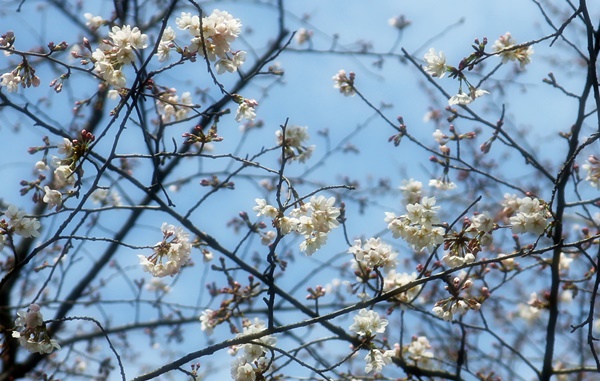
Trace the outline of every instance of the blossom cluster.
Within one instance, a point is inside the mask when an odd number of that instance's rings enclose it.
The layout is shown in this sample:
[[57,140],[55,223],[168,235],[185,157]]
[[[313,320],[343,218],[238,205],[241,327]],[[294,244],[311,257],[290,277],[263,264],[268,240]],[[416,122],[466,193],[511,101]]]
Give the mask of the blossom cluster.
[[[349,328],[350,330],[367,339],[373,338],[378,333],[384,333],[388,322],[386,319],[382,319],[376,311],[364,309],[361,309],[358,314],[353,317],[354,322]],[[364,359],[366,363],[365,372],[369,373],[374,370],[379,373],[385,365],[391,363],[392,358],[395,354],[395,350],[383,350],[373,347],[371,347],[369,352]]]
[[409,358],[415,362],[415,363],[420,362],[421,364],[425,363],[434,357],[433,353],[431,350],[431,346],[428,339],[424,336],[417,337],[413,337],[411,342],[408,346],[407,351],[409,354]]
[[[388,292],[411,283],[417,279],[417,274],[414,272],[409,274],[407,273],[399,273],[392,269],[385,276],[383,284],[383,291]],[[391,300],[400,303],[410,303],[417,297],[421,290],[421,284],[394,296]]]
[[229,72],[234,72],[244,63],[246,56],[246,52],[242,51],[231,51],[231,43],[240,35],[242,23],[227,12],[215,9],[210,15],[201,19],[196,15],[189,13],[182,12],[180,17],[176,19],[177,25],[180,30],[188,30],[191,36],[191,43],[188,49],[191,54],[197,53],[205,57],[212,62],[217,61],[215,65],[218,73]]
[[511,33],[507,32],[496,40],[492,48],[497,53],[502,57],[502,62],[505,63],[509,61],[515,61],[519,62],[522,68],[531,62],[531,57],[534,52],[533,48],[530,46],[518,46]]
[[359,312],[357,316],[356,314],[353,319],[354,320],[353,324],[349,328],[350,330],[362,336],[374,336],[378,333],[384,333],[388,322],[386,319],[381,319],[380,315],[375,311],[362,308]]
[[163,123],[167,123],[174,119],[175,121],[179,121],[185,119],[193,106],[190,92],[185,92],[181,94],[181,97],[178,96],[175,89],[170,89],[160,94],[159,95],[156,100],[157,109]]
[[[271,347],[276,346],[277,338],[271,335],[265,335],[245,344],[232,347],[229,353],[237,356],[231,364],[231,376],[236,381],[253,381],[259,379],[261,375],[268,371],[270,366],[270,362],[265,355],[269,352]],[[236,336],[241,337],[258,333],[265,330],[267,326],[257,318],[253,322],[247,321],[244,322],[243,332]]]
[[492,231],[496,228],[493,220],[487,212],[477,214],[469,221],[464,225],[461,231],[447,235],[444,243],[445,255],[441,258],[449,267],[455,267],[474,262],[477,254],[482,248],[490,245],[493,241]]
[[380,238],[370,238],[364,242],[364,245],[360,239],[354,240],[354,245],[349,248],[348,252],[354,255],[356,261],[363,269],[382,268],[390,269],[396,267],[397,262],[396,258],[398,253],[392,250],[391,246],[382,242]]
[[109,39],[104,39],[96,50],[92,54],[92,60],[95,72],[105,81],[116,88],[122,88],[126,86],[126,78],[123,72],[123,68],[127,65],[133,64],[136,59],[135,50],[145,49],[148,45],[148,36],[144,34],[136,27],[127,25],[120,27],[114,25],[108,35]]
[[[481,43],[475,39],[475,52],[461,61],[458,68],[447,65],[445,54],[441,51],[437,52],[433,47],[424,55],[425,66],[422,68],[425,72],[433,77],[443,78],[446,73],[450,73],[449,77],[454,78],[458,78],[460,83],[458,93],[447,100],[450,105],[468,105],[477,98],[489,93],[488,91],[472,86],[468,81],[463,71],[465,69],[471,70],[478,61],[478,59],[486,54],[484,51],[487,43],[487,38]],[[522,68],[531,61],[533,50],[531,46],[518,46],[509,32],[502,36],[493,44],[493,51],[502,57],[502,62],[513,61],[518,61]],[[462,85],[464,81],[468,87],[468,91],[462,91]]]
[[459,293],[464,290],[469,290],[473,284],[472,280],[467,278],[463,280],[459,277],[455,277],[449,285],[445,286],[445,289],[449,291],[452,295],[451,297],[436,302],[432,311],[436,315],[440,318],[446,321],[451,321],[456,314],[463,315],[470,310],[478,311],[482,305],[474,298],[468,298],[459,296]]
[[356,92],[354,88],[354,83],[355,75],[352,71],[347,77],[345,70],[339,70],[337,74],[332,77],[334,84],[334,88],[336,88],[345,96],[353,96]]
[[406,205],[407,214],[397,216],[391,212],[386,212],[385,222],[388,222],[388,228],[392,233],[394,238],[400,237],[412,246],[415,250],[420,251],[430,246],[430,248],[443,243],[445,231],[442,227],[434,226],[440,222],[437,212],[440,207],[435,205],[436,201],[435,197],[423,197],[420,202]]
[[581,166],[587,173],[585,180],[589,182],[594,188],[600,189],[600,159],[594,155],[590,155],[586,163]]
[[275,207],[269,204],[263,199],[255,199],[257,204],[253,209],[259,216],[263,215],[272,218],[274,226],[278,227],[283,235],[288,234],[291,232],[295,232],[304,236],[304,240],[300,243],[300,250],[304,252],[308,255],[311,255],[322,246],[326,243],[328,234],[335,228],[339,226],[338,218],[340,214],[340,209],[334,206],[335,201],[334,197],[328,198],[321,196],[312,196],[308,203],[304,203],[290,212],[288,216],[280,215],[279,210]]
[[505,195],[505,200],[502,202],[506,209],[516,212],[510,219],[511,228],[514,234],[531,233],[541,235],[546,231],[548,214],[547,206],[538,199],[529,197],[519,198],[513,195]]
[[30,217],[26,217],[26,213],[13,205],[10,205],[6,211],[4,211],[4,217],[0,222],[0,252],[4,247],[6,240],[5,236],[13,233],[21,236],[24,238],[38,237],[40,234],[39,230],[41,225],[39,221],[35,218]]
[[[173,276],[179,272],[182,267],[188,262],[191,252],[191,244],[189,241],[189,236],[182,228],[169,225],[165,221],[162,225],[161,229],[163,233],[163,240],[157,243],[154,247],[154,253],[148,257],[143,255],[138,255],[140,262],[145,272],[149,272],[156,277],[164,277],[168,275]],[[166,263],[162,263],[166,257]]]
[[[290,126],[285,129],[285,132],[281,130],[276,130],[276,138],[277,142],[280,146],[284,146],[286,157],[290,160],[296,160],[303,163],[310,158],[315,148],[315,145],[307,146],[306,142],[311,138],[307,131],[308,127],[294,126]],[[285,135],[285,142],[284,139],[284,133]]]
[[52,350],[61,348],[57,341],[48,336],[42,315],[40,311],[40,307],[36,304],[30,304],[28,311],[18,311],[14,330],[13,328],[12,337],[18,339],[21,346],[32,353],[47,354],[52,353]]
[[422,182],[414,180],[412,177],[408,180],[402,180],[402,184],[399,188],[402,193],[403,197],[402,201],[404,205],[409,204],[417,203],[421,200],[422,196],[422,186],[423,186]]

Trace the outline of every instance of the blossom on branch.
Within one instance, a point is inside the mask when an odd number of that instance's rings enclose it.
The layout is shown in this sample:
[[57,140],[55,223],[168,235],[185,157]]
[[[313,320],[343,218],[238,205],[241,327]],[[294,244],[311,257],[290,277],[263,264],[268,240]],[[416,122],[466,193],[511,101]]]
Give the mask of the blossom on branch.
[[40,307],[36,304],[30,304],[28,311],[18,311],[14,329],[12,333],[12,337],[18,339],[21,346],[32,353],[47,354],[52,353],[54,349],[62,349],[57,341],[48,336],[42,315],[40,311]]
[[98,48],[92,54],[92,61],[94,64],[94,71],[105,81],[116,88],[121,88],[126,86],[126,79],[122,70],[125,66],[133,63],[136,58],[134,51],[146,48],[148,45],[148,38],[146,34],[142,34],[140,30],[136,27],[131,28],[130,24],[122,27],[113,26],[108,35],[111,40],[106,39],[102,41]]
[[439,244],[443,243],[445,231],[442,227],[433,226],[441,222],[437,216],[437,211],[441,207],[435,206],[436,200],[434,197],[425,197],[418,203],[408,204],[406,207],[407,213],[398,217],[394,213],[386,212],[385,222],[388,222],[388,228],[392,233],[395,238],[401,237],[416,250],[420,251],[428,247],[433,247]]
[[536,235],[540,235],[544,233],[547,226],[547,213],[545,204],[540,203],[539,199],[535,198],[525,197],[518,200],[519,208],[518,206],[518,211],[514,216],[510,217],[511,228],[514,234],[528,233],[532,233]]
[[237,108],[235,119],[239,123],[242,119],[246,119],[251,121],[256,118],[256,113],[255,109],[258,105],[257,101],[253,99],[246,99],[242,98],[239,103],[238,110]]
[[411,343],[408,347],[407,350],[409,354],[409,358],[416,363],[418,362],[425,363],[434,357],[433,352],[430,350],[431,346],[426,336],[420,336],[418,337],[413,337]]
[[448,101],[448,105],[465,105],[469,104],[477,98],[489,93],[488,91],[481,89],[477,89],[471,86],[469,94],[463,93],[462,90],[459,90],[459,93],[451,97]]
[[8,224],[9,230],[23,237],[23,238],[38,237],[40,234],[39,230],[41,226],[40,222],[35,218],[25,217],[25,212],[18,209],[15,205],[10,205],[4,213],[5,217],[9,219]]
[[345,70],[339,70],[339,72],[335,75],[332,78],[334,82],[334,88],[336,88],[345,96],[351,96],[355,95],[354,84],[355,75],[352,71],[347,77]]
[[374,336],[378,333],[384,333],[388,322],[386,319],[381,319],[379,314],[375,311],[362,308],[359,312],[359,314],[354,316],[354,323],[348,328],[353,331],[359,335],[368,336]]
[[393,248],[388,244],[382,243],[380,238],[370,238],[363,244],[360,239],[354,240],[354,245],[349,248],[348,252],[354,255],[356,262],[363,268],[385,268],[390,269],[395,267],[397,263],[396,257],[399,254],[391,249]]
[[[179,272],[181,268],[188,262],[191,252],[191,245],[189,241],[189,235],[184,232],[182,228],[169,225],[165,221],[161,228],[164,237],[162,241],[157,243],[154,247],[154,254],[148,257],[142,255],[138,255],[140,262],[145,272],[149,272],[156,277],[163,277],[168,275],[173,276]],[[166,263],[163,264],[163,258],[166,258]]]
[[7,88],[8,92],[16,92],[18,88],[22,81],[22,77],[18,75],[16,75],[11,72],[3,74],[0,77],[1,81],[0,82],[0,87],[3,86]]
[[516,47],[517,43],[509,32],[507,32],[496,40],[492,49],[502,57],[502,62],[505,63],[509,61],[518,61],[522,69],[527,64],[531,62],[531,57],[534,52],[533,48],[530,46],[522,46]]
[[371,349],[364,359],[366,363],[365,368],[365,372],[369,373],[373,371],[377,372],[381,372],[384,366],[389,364],[392,362],[392,358],[395,354],[395,350],[391,350]]
[[589,182],[594,188],[600,189],[600,159],[594,155],[590,155],[586,163],[581,166],[587,173],[585,180]]
[[284,139],[284,130],[276,130],[276,139],[278,144],[285,147],[285,153],[287,158],[292,161],[296,160],[303,163],[312,156],[315,146],[313,145],[309,146],[305,143],[311,138],[307,131],[308,127],[294,126],[290,126],[285,129],[285,142]]
[[433,77],[443,78],[447,70],[446,58],[443,52],[441,50],[437,55],[434,48],[432,48],[425,54],[424,59],[427,65],[424,70]]

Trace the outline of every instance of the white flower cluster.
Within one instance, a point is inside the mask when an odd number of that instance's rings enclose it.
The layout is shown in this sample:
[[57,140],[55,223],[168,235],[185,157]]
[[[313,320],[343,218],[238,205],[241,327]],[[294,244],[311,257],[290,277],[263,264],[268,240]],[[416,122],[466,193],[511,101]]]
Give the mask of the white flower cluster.
[[136,57],[134,50],[145,49],[148,45],[148,38],[146,34],[142,34],[140,30],[136,27],[131,28],[130,24],[122,27],[113,26],[109,35],[110,40],[105,39],[92,54],[92,62],[94,63],[95,71],[105,81],[116,88],[122,88],[126,86],[126,78],[122,70],[127,65],[131,64],[135,61]]
[[174,40],[175,40],[176,36],[175,31],[168,25],[164,30],[158,45],[156,54],[158,57],[159,62],[165,62],[169,57],[171,50],[176,47]]
[[437,189],[442,191],[453,190],[457,188],[457,185],[446,177],[443,177],[439,179],[431,179],[429,182],[429,186]]
[[[164,237],[162,241],[157,243],[154,248],[154,254],[148,257],[142,255],[138,255],[140,262],[145,272],[149,272],[156,277],[164,277],[168,275],[173,276],[179,272],[182,266],[188,262],[191,252],[191,245],[189,241],[189,235],[184,232],[182,228],[169,225],[165,221],[161,228]],[[166,256],[166,263],[163,265],[163,260]]]
[[39,221],[35,218],[25,217],[25,212],[18,209],[15,205],[10,205],[4,213],[5,218],[0,221],[0,252],[3,248],[6,241],[5,235],[8,234],[14,233],[23,237],[24,238],[38,237],[40,234],[39,230],[41,225]]
[[313,31],[312,30],[308,30],[305,28],[301,28],[296,31],[295,38],[298,45],[303,45],[305,42],[310,41],[313,35]]
[[[446,64],[446,58],[443,52],[436,53],[434,48],[432,48],[425,54],[424,58],[426,65],[423,70],[433,77],[442,78],[446,72],[452,69],[451,67]],[[469,93],[464,93],[460,87],[459,92],[448,100],[449,105],[467,105],[480,96],[490,93],[488,91],[476,88],[470,85],[469,86]],[[463,80],[461,79],[461,85]]]
[[444,242],[445,230],[441,227],[434,227],[434,225],[440,223],[437,213],[439,206],[435,206],[436,200],[434,197],[424,197],[420,202],[406,205],[407,214],[398,216],[391,212],[386,212],[385,222],[388,222],[388,228],[392,233],[395,238],[401,237],[417,251],[421,251],[428,247],[433,247]]
[[193,106],[190,92],[185,92],[179,97],[176,93],[176,89],[172,89],[161,94],[156,100],[157,109],[163,123],[169,123],[173,118],[176,122],[185,119]]
[[375,311],[362,308],[359,312],[359,314],[354,316],[354,320],[353,324],[348,328],[353,331],[359,335],[366,336],[374,336],[378,333],[384,333],[388,322],[386,319],[381,319],[379,314]]
[[91,29],[90,30],[94,31],[96,30],[106,23],[106,21],[100,16],[94,16],[93,14],[89,13],[85,13],[84,16],[86,19],[86,26]]
[[539,199],[535,198],[525,197],[521,199],[515,199],[518,206],[518,211],[514,216],[510,217],[511,228],[514,234],[531,233],[538,235],[543,234],[547,226],[547,222],[548,212],[545,205],[541,203]]
[[[276,346],[277,338],[270,335],[266,335],[256,339],[249,343],[233,347],[229,350],[232,355],[240,355],[235,358],[231,365],[231,376],[236,381],[254,381],[261,378],[256,376],[264,374],[268,369],[270,365],[266,355],[270,351],[269,347]],[[241,337],[252,334],[258,333],[266,329],[266,325],[257,318],[256,318],[253,323],[246,321],[244,325],[243,332],[236,336]]]
[[22,77],[12,72],[7,72],[9,73],[5,73],[0,76],[1,81],[0,82],[0,87],[6,87],[7,91],[10,92],[16,92],[18,88],[22,81]]
[[[361,309],[358,315],[355,315],[353,324],[348,328],[361,336],[373,337],[378,333],[384,333],[388,322],[386,319],[381,319],[379,315],[376,311],[364,309]],[[376,348],[372,348],[365,358],[366,365],[365,368],[365,372],[369,373],[374,370],[379,373],[384,366],[390,363],[395,351],[391,350],[384,351]]]
[[238,108],[236,112],[235,120],[239,123],[242,119],[246,119],[250,121],[254,120],[256,117],[256,113],[255,109],[258,105],[258,102],[254,99],[246,99],[244,98],[240,100]]
[[116,190],[112,189],[102,188],[98,188],[92,193],[90,197],[91,201],[95,204],[105,205],[118,206],[122,205],[121,195]]
[[306,144],[310,137],[307,131],[308,127],[294,126],[288,126],[285,131],[285,143],[283,140],[283,130],[276,130],[276,140],[279,145],[285,145],[285,156],[291,160],[296,160],[303,163],[312,156],[315,147],[314,145],[308,146]]
[[340,209],[334,206],[335,198],[333,197],[327,199],[323,196],[313,196],[308,203],[304,203],[299,207],[292,210],[288,216],[280,216],[278,210],[274,206],[270,205],[263,199],[256,199],[257,206],[252,209],[260,216],[263,215],[274,219],[274,226],[279,227],[283,235],[287,234],[293,231],[303,235],[305,239],[300,243],[300,250],[304,252],[308,255],[311,255],[322,246],[326,243],[328,233],[333,229],[340,225],[337,219],[340,214]]
[[207,309],[202,312],[202,313],[199,319],[201,323],[201,330],[205,332],[206,332],[207,335],[211,335],[216,325],[216,322],[214,318],[214,311],[211,309]]
[[526,46],[515,48],[516,42],[512,36],[508,31],[497,40],[496,40],[493,46],[493,50],[498,53],[502,58],[502,62],[505,63],[509,61],[518,61],[522,68],[527,64],[531,62],[531,57],[534,52],[533,48],[530,46]]
[[[459,277],[455,277],[453,281],[454,294],[452,297],[436,302],[432,312],[440,318],[446,321],[451,321],[456,314],[464,315],[469,310],[473,310],[478,311],[481,306],[479,302],[473,298],[469,299],[457,296],[461,290],[467,290],[471,288],[473,283],[471,279],[466,279],[463,283]],[[450,285],[444,288],[449,289]]]
[[385,350],[374,348],[376,349],[371,349],[365,358],[366,365],[365,366],[365,372],[369,373],[373,371],[377,372],[381,372],[384,366],[389,364],[392,362],[392,358],[396,352],[395,350]]
[[61,348],[57,341],[49,338],[39,306],[36,304],[30,304],[28,311],[18,311],[14,329],[12,333],[12,337],[18,339],[21,346],[32,353],[47,354],[52,353],[55,348],[59,349]]
[[586,163],[582,165],[582,168],[587,171],[587,174],[585,180],[589,182],[594,188],[600,189],[600,159],[594,155],[590,155]]
[[189,49],[190,53],[197,53],[204,56],[206,50],[207,59],[212,62],[217,61],[215,65],[219,74],[226,72],[235,72],[244,63],[246,56],[246,52],[242,51],[231,51],[230,44],[240,35],[242,23],[227,12],[216,9],[207,17],[203,17],[201,21],[199,16],[188,13],[182,12],[181,17],[176,19],[177,25],[179,29],[188,31],[192,37]]
[[426,336],[420,336],[418,337],[413,337],[411,343],[407,349],[410,359],[416,363],[421,361],[421,364],[426,363],[428,360],[433,358],[433,352],[430,350],[431,346]]
[[460,90],[459,89],[459,93],[451,97],[448,101],[448,105],[468,105],[477,98],[487,94],[489,94],[489,92],[485,90],[481,89],[471,88],[469,93],[465,93]]
[[355,263],[357,263],[364,269],[382,268],[389,269],[396,267],[397,263],[396,256],[397,258],[398,253],[392,250],[391,246],[382,242],[380,238],[370,238],[363,244],[360,239],[356,239],[353,246],[349,248],[348,252],[354,255]]
[[[410,274],[406,273],[398,273],[393,269],[386,274],[384,279],[383,290],[385,293],[408,284],[416,280],[418,275],[414,272]],[[394,296],[392,300],[396,301],[400,303],[410,303],[416,298],[419,293],[421,289],[421,285],[418,285],[409,289],[406,291]]]
[[345,96],[352,96],[356,93],[353,86],[354,82],[354,73],[350,72],[349,77],[346,74],[345,70],[339,70],[339,72],[335,75],[332,78],[334,82],[334,88],[336,88]]
[[[56,208],[57,212],[62,207],[63,199],[63,193],[59,190],[66,188],[75,184],[77,179],[75,174],[68,163],[73,162],[73,144],[71,140],[67,138],[63,138],[63,141],[57,145],[58,153],[64,155],[64,158],[53,156],[51,163],[52,167],[54,167],[53,176],[53,180],[51,184],[53,188],[47,185],[43,187],[44,192],[43,201],[48,204],[49,208]],[[35,165],[35,170],[40,172],[50,170],[50,168],[45,161],[38,161]]]
[[408,180],[402,180],[402,185],[398,188],[402,191],[403,197],[403,205],[417,203],[421,200],[422,194],[422,188],[423,184],[419,181],[417,181],[412,178]]

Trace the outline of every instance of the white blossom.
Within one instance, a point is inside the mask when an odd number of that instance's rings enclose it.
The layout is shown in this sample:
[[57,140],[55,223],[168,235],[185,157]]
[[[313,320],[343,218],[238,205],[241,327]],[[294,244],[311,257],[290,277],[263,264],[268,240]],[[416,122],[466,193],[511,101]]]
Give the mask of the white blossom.
[[594,188],[600,189],[600,159],[594,155],[590,155],[586,163],[581,166],[587,173],[585,180],[589,182]]
[[164,30],[157,48],[157,54],[159,62],[163,62],[168,59],[171,51],[175,46],[174,42],[176,35],[173,29],[169,26],[164,29]]
[[192,101],[190,92],[185,92],[181,94],[181,97],[177,96],[175,88],[161,94],[156,100],[157,109],[163,123],[167,123],[174,119],[175,121],[179,121],[185,119],[194,105]]
[[257,213],[257,217],[263,215],[267,217],[274,218],[276,218],[278,214],[279,213],[277,208],[267,203],[266,200],[257,198],[258,199],[254,199],[257,205],[252,209]]
[[427,73],[434,77],[442,78],[445,74],[447,70],[446,58],[443,52],[436,53],[434,48],[430,48],[430,50],[425,54],[424,59],[427,65],[424,69]]
[[[188,262],[191,252],[191,245],[189,241],[189,235],[184,232],[182,228],[169,225],[165,221],[161,228],[164,237],[162,241],[157,243],[154,248],[154,253],[149,257],[142,255],[138,255],[139,259],[144,271],[149,272],[156,277],[164,277],[168,275],[173,276],[181,271],[181,267]],[[162,262],[166,257],[166,263]]]
[[305,143],[311,138],[307,131],[309,127],[305,127],[292,125],[287,127],[285,131],[285,143],[284,140],[284,133],[281,129],[276,131],[276,140],[279,145],[285,145],[285,155],[291,160],[296,160],[302,163],[310,158],[315,148],[314,145],[309,146]]
[[256,118],[256,113],[255,109],[258,105],[257,101],[253,99],[242,99],[244,100],[240,103],[236,112],[235,120],[239,123],[242,119],[246,119],[251,121]]
[[69,185],[73,185],[76,181],[76,177],[69,165],[61,165],[55,169],[54,174],[55,185],[57,189],[61,189]]
[[356,262],[364,268],[374,268],[379,267],[389,269],[394,268],[397,264],[396,258],[398,254],[397,252],[393,251],[390,245],[382,243],[380,238],[370,238],[363,244],[360,239],[354,240],[354,245],[349,248],[348,252],[354,255]]
[[7,73],[5,73],[0,76],[1,81],[0,82],[0,86],[3,86],[7,88],[8,92],[14,92],[18,90],[19,85],[22,81],[22,77],[11,72]]
[[531,62],[531,57],[534,52],[532,46],[521,46],[516,48],[517,43],[509,32],[507,32],[496,40],[492,48],[497,53],[502,57],[502,62],[505,63],[509,61],[518,61],[522,67]]
[[407,350],[411,359],[416,362],[418,361],[427,362],[428,360],[433,358],[433,352],[430,350],[431,346],[426,336],[420,336],[418,337],[413,337],[413,339]]
[[350,78],[347,77],[345,70],[339,70],[339,72],[335,75],[332,78],[334,82],[334,88],[336,88],[345,96],[351,96],[355,95],[355,91],[353,87],[353,81],[354,73],[350,73]]
[[56,190],[52,190],[49,186],[45,186],[44,189],[45,194],[44,194],[43,198],[43,202],[47,203],[50,209],[51,208],[56,207],[58,211],[62,203],[62,196],[61,192]]
[[39,229],[41,226],[40,222],[35,218],[25,217],[25,212],[18,209],[15,205],[10,205],[4,213],[5,217],[9,220],[9,226],[13,229],[15,233],[25,238],[38,237],[40,234]]
[[518,200],[519,206],[518,212],[514,216],[510,217],[511,228],[514,234],[529,233],[539,235],[543,234],[547,225],[547,213],[544,207],[537,198],[533,199],[529,197],[526,197]]
[[19,344],[27,350],[32,353],[49,354],[55,349],[61,348],[57,341],[48,336],[42,315],[40,311],[40,307],[36,304],[30,304],[28,311],[18,311],[14,329],[12,333],[12,337],[19,340]]
[[84,16],[86,19],[86,26],[92,30],[96,30],[103,25],[104,25],[105,21],[101,16],[94,16],[93,14],[89,13],[85,13]]
[[387,350],[373,349],[366,355],[365,360],[366,364],[365,368],[365,372],[369,373],[373,371],[377,372],[381,372],[384,366],[389,364],[392,362],[392,358],[395,354],[395,350]]
[[377,333],[384,333],[386,326],[388,325],[388,321],[385,319],[381,319],[379,315],[376,311],[364,309],[359,310],[359,314],[354,316],[354,323],[348,328],[352,331],[360,335],[374,335]]
[[207,309],[202,312],[202,314],[199,319],[201,322],[201,330],[207,333],[207,335],[211,335],[216,325],[216,322],[213,317],[214,315],[214,311],[210,309]]

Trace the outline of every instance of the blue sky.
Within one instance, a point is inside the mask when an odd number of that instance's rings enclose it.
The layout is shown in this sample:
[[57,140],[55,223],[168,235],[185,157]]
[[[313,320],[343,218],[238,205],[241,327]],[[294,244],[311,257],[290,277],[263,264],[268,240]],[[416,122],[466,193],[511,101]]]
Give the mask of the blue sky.
[[[322,52],[306,52],[292,40],[293,51],[282,53],[277,60],[286,73],[281,84],[276,84],[265,94],[264,87],[272,84],[270,80],[259,80],[241,95],[259,100],[258,117],[266,124],[262,129],[250,132],[240,149],[245,154],[275,145],[275,130],[288,118],[292,125],[308,126],[315,146],[314,163],[325,154],[324,141],[317,131],[327,130],[333,147],[351,135],[350,142],[360,150],[360,155],[336,153],[310,174],[310,179],[326,184],[340,184],[345,177],[367,183],[386,177],[393,189],[411,177],[426,183],[438,171],[427,161],[430,155],[405,141],[397,148],[386,141],[395,132],[380,119],[357,97],[344,97],[334,89],[331,77],[341,69],[357,73],[356,86],[374,105],[389,104],[383,112],[391,121],[402,115],[411,133],[434,147],[431,134],[437,126],[448,132],[448,124],[439,126],[422,120],[429,107],[444,108],[448,101],[435,91],[429,97],[427,91],[432,89],[417,68],[394,57],[386,58],[381,70],[373,66],[375,57]],[[373,52],[389,52],[399,33],[387,23],[391,17],[405,15],[412,24],[403,31],[396,53],[403,47],[419,61],[430,47],[444,51],[450,64],[456,64],[471,51],[470,46],[475,38],[487,37],[491,46],[496,38],[509,30],[519,43],[536,39],[551,33],[533,2],[464,1],[457,3],[434,1],[287,1],[287,27],[291,30],[306,28],[315,31],[311,47],[320,51],[329,50],[335,34],[340,52],[353,50],[359,40],[371,43]],[[573,102],[541,81],[550,71],[561,73],[561,83],[576,93],[582,84],[573,61],[564,66],[551,60],[561,48],[550,49],[546,41],[535,46],[533,62],[500,95],[496,86],[483,85],[491,94],[472,103],[473,111],[499,116],[499,102],[505,102],[507,109],[507,128],[528,130],[522,137],[526,144],[539,151],[541,158],[557,165],[557,152],[562,153],[565,147],[556,137],[559,131],[567,131],[573,120]],[[3,160],[0,172],[7,180],[1,196],[5,201],[25,206],[29,203],[18,196],[18,182],[34,166],[26,152],[28,146],[41,143],[36,129],[25,121],[19,134],[13,134],[11,128],[17,117],[14,113],[0,111],[0,131],[5,137],[0,144],[7,158]],[[34,12],[39,3],[27,1],[22,14],[1,19],[2,33],[12,28],[18,36],[18,47],[24,49],[40,41],[76,42],[84,33],[54,13]],[[255,198],[265,196],[261,189],[240,178],[236,192],[218,194],[194,214],[194,222],[231,247],[238,238],[224,225],[241,210],[251,214]],[[206,9],[218,8],[230,12],[244,23],[243,41],[236,42],[241,50],[248,44],[260,53],[273,32],[277,19],[272,7],[241,1],[206,2]],[[389,196],[370,196],[376,204],[366,215],[359,214],[356,204],[348,203],[348,233],[350,238],[375,235],[384,230],[383,211],[401,212],[400,193]],[[169,301],[195,306],[206,280],[202,262],[198,259],[195,266],[172,286]],[[181,92],[211,86],[211,80],[205,75],[203,63],[197,62],[157,77],[163,84],[175,87]],[[68,94],[55,95],[45,84],[58,75],[42,69],[42,86],[34,92],[55,100],[51,106],[44,105],[41,110],[65,125],[70,123]],[[344,261],[335,256],[347,250],[340,231],[335,231],[327,247],[312,258],[299,257],[295,266],[312,268],[319,261],[325,263],[333,257],[340,266]],[[219,126],[225,141],[215,145],[215,153],[228,153],[242,142],[239,124],[230,117]],[[152,245],[160,239],[158,231],[162,219],[145,221],[128,239],[129,244]],[[118,261],[134,279],[150,278],[138,268],[137,252],[124,251]],[[184,211],[196,202],[202,190],[173,193],[179,211]],[[510,156],[503,159],[501,169],[523,176],[529,173],[518,157]],[[193,340],[175,351],[185,353],[207,342],[198,325],[192,325]],[[119,148],[124,152],[136,151],[138,133],[132,125]],[[126,279],[111,278],[111,297],[123,296],[128,287]],[[455,80],[442,78],[438,83],[451,95],[459,88]],[[290,165],[290,175],[301,176],[311,165]],[[225,168],[227,161],[200,164],[215,171]],[[314,282],[328,283],[335,273],[316,274]],[[496,79],[508,78],[512,67],[511,63],[498,71]],[[455,124],[462,133],[479,126],[459,121]],[[172,135],[177,137],[189,129],[188,125],[173,126]],[[198,167],[198,162],[192,159],[182,167],[181,174]],[[109,6],[96,4],[91,12],[104,16]],[[298,277],[289,276],[282,279],[282,286],[293,287]],[[491,134],[488,130],[471,145],[476,148]],[[114,324],[126,322],[129,316],[114,314]],[[91,244],[83,249],[91,259],[97,246]],[[95,91],[89,82],[82,81],[83,93]],[[219,327],[217,338],[228,337],[227,327]],[[266,164],[276,166],[277,155],[264,158]],[[248,245],[248,257],[262,246]],[[0,58],[0,69],[7,67],[10,59]],[[306,193],[315,188],[314,184],[299,187]],[[196,307],[202,310],[208,301],[205,296]],[[109,218],[105,223],[108,232],[112,224]],[[218,355],[226,362],[229,356],[223,353]],[[160,360],[161,349],[153,353]],[[223,77],[225,85],[234,80]],[[298,242],[290,242],[290,247],[295,248]],[[401,252],[407,248],[398,243]],[[600,147],[593,145],[589,153]],[[286,319],[297,317],[291,313]]]

